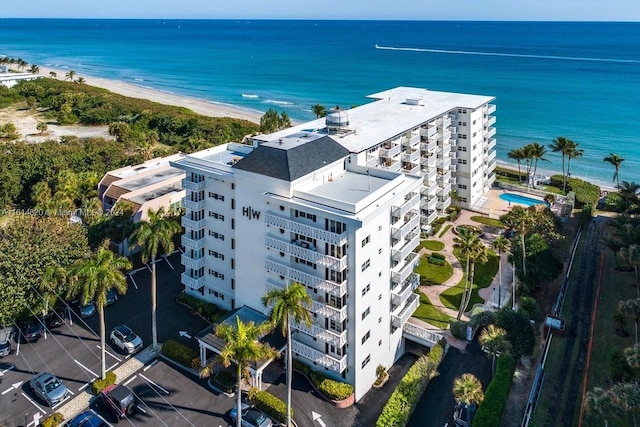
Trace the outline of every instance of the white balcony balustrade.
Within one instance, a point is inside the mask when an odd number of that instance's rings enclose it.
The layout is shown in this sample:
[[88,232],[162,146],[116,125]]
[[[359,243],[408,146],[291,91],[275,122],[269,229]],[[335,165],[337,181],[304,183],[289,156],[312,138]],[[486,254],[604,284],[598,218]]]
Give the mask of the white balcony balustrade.
[[294,353],[331,370],[337,373],[341,373],[347,368],[347,356],[345,355],[339,359],[333,357],[323,352],[317,350],[294,339],[292,341],[292,350]]
[[205,277],[201,277],[197,278],[191,277],[186,273],[182,273],[181,276],[181,283],[186,287],[190,289],[197,290],[201,289],[204,285],[205,281]]
[[409,318],[418,307],[420,303],[419,300],[419,294],[411,293],[406,302],[398,314],[391,314],[391,325],[397,328],[402,328]]
[[205,181],[203,180],[199,182],[195,182],[187,180],[188,179],[183,179],[182,182],[182,187],[187,190],[194,191],[199,191],[204,189],[205,187]]
[[265,215],[265,223],[294,233],[302,234],[317,240],[321,240],[328,243],[340,246],[346,243],[348,235],[346,231],[340,234],[335,233],[319,228],[297,222],[281,216],[277,215],[272,212],[267,212]]

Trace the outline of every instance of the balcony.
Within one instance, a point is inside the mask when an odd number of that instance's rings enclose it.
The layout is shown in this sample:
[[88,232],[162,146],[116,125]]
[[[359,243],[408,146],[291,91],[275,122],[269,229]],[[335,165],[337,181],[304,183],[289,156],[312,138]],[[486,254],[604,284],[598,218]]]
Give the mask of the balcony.
[[183,202],[185,209],[192,211],[199,211],[205,208],[205,202],[204,200],[196,201],[189,200],[185,198]]
[[347,340],[347,331],[345,330],[340,333],[324,328],[315,324],[309,326],[292,322],[291,325],[292,328],[302,332],[312,337],[315,337],[323,341],[333,345],[337,347],[341,347],[346,344]]
[[496,169],[496,162],[494,161],[488,165],[485,170],[485,174],[489,175],[490,174]]
[[191,277],[186,273],[182,273],[181,276],[181,282],[185,287],[193,290],[197,290],[201,289],[204,285],[205,281],[204,277],[195,278]]
[[347,240],[348,234],[346,231],[340,234],[335,233],[322,229],[293,221],[287,218],[277,215],[272,212],[267,212],[265,215],[265,224],[284,229],[291,232],[305,235],[314,239],[320,240],[339,246],[343,245]]
[[315,247],[306,241],[293,241],[290,243],[284,240],[268,236],[265,236],[265,243],[266,247],[273,249],[304,260],[323,265],[338,271],[341,271],[345,269],[347,265],[347,260],[346,255],[341,258],[337,258],[317,252]]
[[341,322],[347,319],[347,306],[340,308],[333,307],[323,302],[317,301],[313,301],[312,309],[314,313],[317,313],[337,322]]
[[436,150],[437,146],[436,140],[431,142],[421,142],[420,146],[420,150],[426,152],[433,152]]
[[441,187],[444,183],[448,182],[451,177],[451,171],[449,170],[444,171],[444,170],[440,172],[436,178],[436,180]]
[[323,352],[317,350],[311,347],[301,343],[294,338],[292,341],[292,350],[296,355],[301,356],[309,360],[340,374],[347,368],[347,357],[345,354],[341,359],[337,359]]
[[397,144],[384,144],[380,150],[380,157],[385,158],[390,158],[388,159],[395,157],[400,153],[402,148],[401,145]]
[[432,330],[427,329],[417,325],[410,322],[406,322],[403,327],[403,333],[417,338],[427,343],[434,345],[438,342],[443,339],[443,335]]
[[437,164],[437,157],[435,154],[431,154],[427,157],[422,157],[420,160],[421,165],[430,168],[435,168]]
[[408,137],[403,137],[402,141],[402,145],[406,147],[413,147],[417,145],[420,141],[420,135],[418,134],[412,134]]
[[451,177],[450,179],[450,183],[452,187],[458,186],[457,185],[457,177]]
[[489,138],[493,137],[496,133],[496,131],[495,127],[489,127],[484,133],[484,138]]
[[192,258],[186,253],[181,255],[181,262],[185,267],[186,268],[191,268],[195,270],[197,270],[203,267],[204,267],[205,260],[204,256],[199,258]]
[[437,198],[433,195],[425,199],[421,202],[421,209],[424,210],[431,211],[436,209],[437,202]]
[[408,163],[403,167],[402,172],[409,175],[420,175],[420,168],[419,164],[409,163]]
[[392,237],[399,240],[404,239],[406,235],[419,225],[420,216],[417,210],[413,210],[408,212],[404,219],[403,223],[398,227],[392,227]]
[[418,307],[420,303],[418,294],[412,293],[408,298],[405,305],[400,312],[396,315],[392,313],[391,316],[391,320],[392,326],[398,328],[402,328],[403,326],[412,314]]
[[205,186],[205,181],[203,180],[199,182],[195,182],[187,180],[188,179],[183,179],[182,182],[182,187],[187,190],[193,191],[197,191],[204,190]]
[[433,223],[436,219],[438,215],[436,210],[432,210],[434,211],[426,211],[428,212],[422,214],[421,219],[421,224],[424,225],[428,225]]
[[496,122],[496,117],[491,115],[485,123],[486,126],[493,126]]
[[183,246],[187,249],[199,250],[205,247],[205,241],[204,237],[200,239],[194,239],[188,238],[186,234],[181,236],[181,242]]
[[488,164],[496,158],[496,151],[494,150],[495,151],[491,151],[484,159],[485,164]]
[[449,166],[449,169],[452,174],[457,172],[457,164],[453,164]]
[[404,263],[398,263],[398,265],[391,270],[391,278],[392,282],[398,285],[404,282],[412,273],[419,263],[420,259],[417,253],[412,252],[408,256],[404,261]]
[[443,197],[448,196],[451,191],[451,185],[448,180],[444,182],[443,183],[442,187],[438,189],[436,193],[438,197]]
[[367,155],[367,158],[366,163],[367,167],[376,167],[378,164],[378,157],[374,155]]
[[397,285],[391,292],[391,303],[396,306],[400,306],[404,305],[407,300],[414,290],[418,287],[419,283],[419,275],[413,275],[409,277],[409,280],[404,281],[401,285]]
[[457,127],[453,126],[452,126],[450,127],[449,128],[449,132],[452,134],[457,134]]
[[405,195],[403,204],[399,206],[392,206],[391,213],[394,217],[398,218],[402,217],[407,214],[410,210],[415,208],[419,202],[420,194],[415,192],[412,192]]
[[400,159],[404,162],[417,163],[420,158],[420,152],[419,150],[415,150],[409,153],[403,153]]
[[495,148],[496,144],[496,140],[495,138],[491,138],[488,142],[487,146],[486,147],[487,150],[491,150]]
[[381,163],[380,168],[390,171],[395,172],[399,172],[401,168],[401,164],[399,161],[392,159],[386,159]]
[[181,219],[181,224],[185,229],[190,230],[196,230],[203,229],[205,226],[205,219],[203,218],[199,220],[193,220],[189,219],[185,216],[184,215]]
[[420,241],[420,236],[418,232],[414,232],[416,233],[411,233],[405,238],[404,243],[399,249],[392,249],[391,251],[392,259],[399,262],[406,258],[418,245]]
[[265,269],[269,271],[284,277],[292,281],[302,283],[302,284],[317,288],[334,296],[341,297],[345,295],[347,291],[347,284],[346,280],[340,283],[332,282],[291,267],[287,265],[271,259],[265,259]]
[[488,104],[487,107],[488,107],[485,114],[489,115],[494,113],[496,110],[496,105],[494,104]]
[[456,160],[457,158],[457,152],[453,151],[452,150],[449,154],[449,156],[452,160]]
[[436,206],[438,210],[443,211],[451,205],[451,201],[450,197],[446,197],[448,198],[443,198],[442,200],[438,200],[437,204]]

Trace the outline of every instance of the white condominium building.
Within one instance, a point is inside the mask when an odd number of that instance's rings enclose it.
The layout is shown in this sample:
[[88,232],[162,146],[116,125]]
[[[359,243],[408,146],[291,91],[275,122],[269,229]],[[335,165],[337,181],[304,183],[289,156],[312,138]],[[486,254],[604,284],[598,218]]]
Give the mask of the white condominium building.
[[272,134],[253,137],[253,146],[232,143],[195,153],[170,164],[186,172],[185,187],[184,246],[182,283],[189,294],[203,298],[229,310],[245,306],[265,314],[270,310],[262,306],[260,298],[267,289],[297,282],[305,285],[312,300],[312,326],[294,325],[293,356],[355,386],[355,400],[361,399],[375,381],[378,364],[389,368],[404,352],[405,337],[430,344],[438,337],[407,322],[420,301],[414,291],[420,279],[413,271],[419,259],[416,253],[421,227],[425,228],[451,204],[450,189],[457,189],[463,207],[478,202],[493,180],[491,97],[432,92],[413,88],[398,88],[370,96],[377,101],[348,110],[334,109],[325,117]]

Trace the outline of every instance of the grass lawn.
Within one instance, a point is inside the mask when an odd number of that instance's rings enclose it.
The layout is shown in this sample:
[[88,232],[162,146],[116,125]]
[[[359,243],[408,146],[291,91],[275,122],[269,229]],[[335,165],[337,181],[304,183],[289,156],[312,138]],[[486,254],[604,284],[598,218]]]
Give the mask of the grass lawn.
[[415,271],[420,275],[420,284],[423,285],[442,284],[453,275],[453,267],[447,262],[443,265],[436,265],[428,262],[428,256],[423,256],[420,260],[419,264]]
[[436,240],[424,240],[420,242],[419,248],[425,248],[425,249],[438,252],[443,250],[445,246],[444,243]]
[[[478,290],[489,286],[498,271],[498,257],[494,252],[489,251],[488,261],[484,264],[477,262],[475,264],[475,273],[474,282],[472,286],[472,294],[468,308],[472,308],[474,304],[485,302],[478,294]],[[465,277],[463,277],[459,283],[440,294],[440,300],[445,307],[458,311],[461,301],[462,295],[464,289]],[[466,261],[460,257],[455,249],[454,252],[460,261],[463,268],[466,268]]]
[[504,225],[500,220],[478,215],[479,216],[472,216],[471,219],[475,222],[485,225],[500,228],[504,228]]
[[442,312],[432,304],[428,297],[423,292],[417,292],[420,296],[420,304],[412,316],[417,318],[439,328],[444,329],[448,327],[451,317]]

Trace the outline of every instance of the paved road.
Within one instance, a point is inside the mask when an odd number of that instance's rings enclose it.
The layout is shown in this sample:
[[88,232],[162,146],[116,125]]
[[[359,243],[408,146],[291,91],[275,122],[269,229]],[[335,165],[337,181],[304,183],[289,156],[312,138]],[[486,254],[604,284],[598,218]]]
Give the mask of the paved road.
[[454,379],[465,373],[472,373],[481,381],[484,390],[491,379],[491,361],[484,352],[483,353],[475,340],[467,346],[467,350],[463,352],[451,347],[439,367],[439,375],[433,378],[420,399],[414,412],[407,425],[409,427],[442,427],[446,424],[453,426],[453,414],[455,403],[452,391]]

